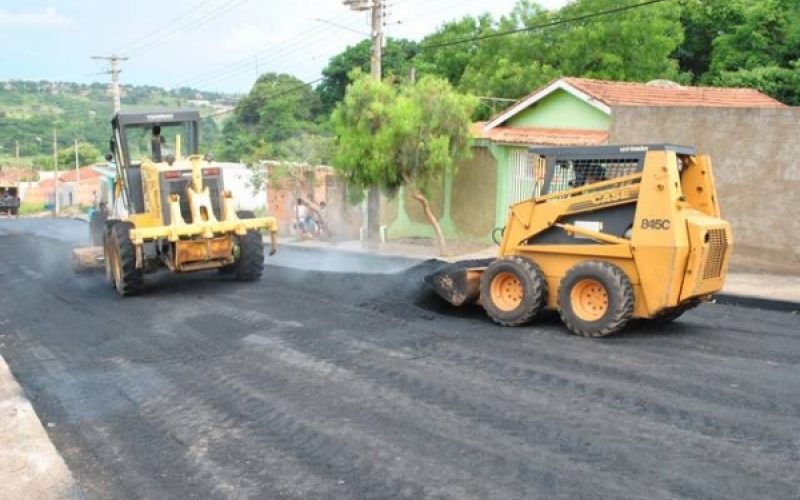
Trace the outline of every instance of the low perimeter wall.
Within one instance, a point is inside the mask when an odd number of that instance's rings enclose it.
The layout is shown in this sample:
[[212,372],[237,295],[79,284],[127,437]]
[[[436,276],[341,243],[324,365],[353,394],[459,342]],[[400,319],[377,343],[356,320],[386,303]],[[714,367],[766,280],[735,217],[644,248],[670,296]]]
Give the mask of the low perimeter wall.
[[758,108],[658,107],[625,107],[613,108],[610,144],[666,142],[696,146],[697,151],[711,155],[723,217],[730,221],[733,226],[735,245],[732,267],[734,271],[800,274],[800,108],[765,109]]

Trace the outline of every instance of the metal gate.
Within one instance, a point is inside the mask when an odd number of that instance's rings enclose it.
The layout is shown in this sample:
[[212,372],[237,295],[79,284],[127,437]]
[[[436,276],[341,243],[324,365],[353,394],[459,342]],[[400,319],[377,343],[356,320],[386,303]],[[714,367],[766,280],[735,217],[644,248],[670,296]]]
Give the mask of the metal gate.
[[529,199],[533,196],[538,196],[541,186],[537,186],[536,180],[534,174],[533,162],[534,156],[528,153],[528,151],[523,149],[517,149],[510,154],[509,160],[509,170],[507,178],[506,202],[506,206],[517,203],[521,201]]

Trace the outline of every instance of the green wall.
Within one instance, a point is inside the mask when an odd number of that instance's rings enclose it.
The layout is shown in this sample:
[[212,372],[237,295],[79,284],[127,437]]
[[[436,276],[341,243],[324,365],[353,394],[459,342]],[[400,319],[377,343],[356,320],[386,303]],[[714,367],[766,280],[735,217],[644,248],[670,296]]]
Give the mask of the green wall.
[[590,130],[600,130],[607,131],[610,127],[611,119],[609,115],[563,90],[557,90],[552,94],[511,118],[503,126],[533,126],[547,128],[585,129]]
[[[528,145],[497,144],[485,139],[477,139],[473,145],[473,155],[471,159],[459,162],[454,175],[450,174],[438,185],[431,189],[429,200],[433,211],[438,216],[445,236],[473,236],[490,241],[493,228],[505,226],[508,213],[509,160],[513,151],[527,149]],[[545,128],[558,128],[608,131],[611,125],[611,117],[600,110],[565,91],[559,90],[505,122],[505,126],[533,126]],[[433,237],[433,229],[425,218],[418,202],[402,189],[396,199],[382,201],[381,224],[388,225],[388,239],[406,237]]]

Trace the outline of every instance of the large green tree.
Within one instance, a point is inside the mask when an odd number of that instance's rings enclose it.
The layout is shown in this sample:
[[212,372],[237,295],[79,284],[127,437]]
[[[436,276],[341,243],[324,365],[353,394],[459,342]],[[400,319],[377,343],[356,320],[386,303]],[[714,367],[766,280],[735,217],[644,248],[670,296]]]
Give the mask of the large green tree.
[[[333,57],[322,71],[323,78],[316,90],[320,97],[322,108],[322,113],[328,115],[343,98],[346,88],[352,81],[350,75],[354,69],[358,69],[365,73],[369,73],[371,68],[371,40],[365,40],[355,45],[347,47],[343,52]],[[383,76],[402,80],[407,79],[411,72],[413,58],[417,55],[419,48],[417,43],[409,40],[389,38],[382,52],[381,63]]]
[[[678,61],[674,54],[683,41],[683,26],[681,22],[681,5],[676,2],[664,2],[619,11],[624,6],[617,0],[576,0],[562,7],[557,14],[557,18],[573,20],[556,30],[552,38],[552,60],[564,75],[614,80],[642,82],[657,79],[679,80],[679,68]],[[632,7],[636,2],[624,2]]]
[[250,157],[264,143],[273,148],[285,141],[305,132],[312,132],[319,128],[315,121],[320,105],[318,96],[310,87],[296,77],[284,74],[268,73],[259,77],[248,95],[240,100],[232,116],[223,127],[222,136],[219,146],[221,160],[238,161]]
[[469,127],[476,102],[474,98],[457,93],[446,80],[431,76],[423,76],[418,83],[393,86],[386,82],[375,81],[361,75],[348,89],[344,99],[337,107],[332,116],[336,140],[334,148],[334,165],[351,186],[362,190],[374,185],[391,194],[403,185],[421,205],[436,234],[440,252],[445,254],[446,242],[437,218],[431,210],[425,193],[453,167],[456,160],[469,154]]

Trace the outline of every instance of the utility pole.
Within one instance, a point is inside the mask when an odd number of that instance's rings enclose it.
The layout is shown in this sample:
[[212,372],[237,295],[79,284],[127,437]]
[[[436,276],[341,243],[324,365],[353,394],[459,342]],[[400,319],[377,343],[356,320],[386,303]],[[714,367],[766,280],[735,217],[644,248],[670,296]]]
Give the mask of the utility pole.
[[119,75],[120,71],[118,65],[119,61],[124,61],[128,59],[127,57],[121,57],[116,55],[112,55],[107,57],[99,56],[93,56],[92,59],[107,60],[111,62],[111,68],[110,72],[112,79],[112,92],[114,109],[114,113],[117,113],[121,107],[120,98]]
[[74,200],[75,204],[80,205],[80,169],[79,160],[78,145],[78,141],[76,137],[74,142],[76,181],[76,185],[74,195]]
[[[372,29],[371,34],[372,43],[371,56],[371,78],[377,81],[382,80],[382,67],[381,63],[382,55],[382,0],[344,0],[343,3],[351,8],[351,10],[360,11],[371,10]],[[367,205],[367,217],[365,245],[369,248],[378,248],[380,241],[380,223],[379,219],[380,209],[380,190],[375,186],[368,188]]]
[[59,174],[58,169],[57,141],[57,130],[55,126],[53,128],[53,154],[55,175],[54,180],[55,197],[54,204],[54,216],[57,216],[59,212],[59,182],[58,178]]

